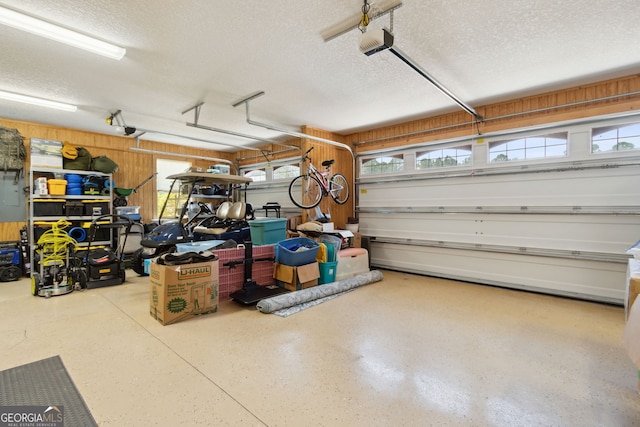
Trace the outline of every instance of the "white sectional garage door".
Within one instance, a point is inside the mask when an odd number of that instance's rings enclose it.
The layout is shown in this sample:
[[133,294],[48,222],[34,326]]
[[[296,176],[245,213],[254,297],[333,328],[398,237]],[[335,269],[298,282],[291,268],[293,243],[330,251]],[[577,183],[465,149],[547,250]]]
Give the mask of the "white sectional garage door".
[[[561,126],[552,130],[529,130],[522,135],[560,131],[568,134],[567,155],[558,158],[527,161],[489,162],[489,143],[505,139],[505,135],[469,140],[472,153],[470,165],[429,170],[413,170],[417,152],[433,145],[411,148],[389,153],[366,153],[360,160],[399,153],[404,160],[404,171],[399,173],[360,175],[357,186],[357,209],[360,220],[360,231],[371,239],[372,265],[416,273],[608,302],[621,303],[624,299],[627,259],[626,249],[640,238],[640,151],[631,150],[591,154],[591,128],[633,121],[629,118]],[[459,145],[459,141],[440,143],[443,147]]]

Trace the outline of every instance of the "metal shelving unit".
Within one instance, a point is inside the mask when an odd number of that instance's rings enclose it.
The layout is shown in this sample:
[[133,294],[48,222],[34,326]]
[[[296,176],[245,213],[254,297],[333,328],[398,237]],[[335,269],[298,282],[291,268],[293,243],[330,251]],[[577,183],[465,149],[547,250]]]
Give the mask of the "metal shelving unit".
[[[107,202],[109,212],[113,212],[113,191],[110,191],[108,195],[42,195],[34,194],[36,179],[39,177],[53,177],[66,174],[75,174],[83,176],[98,176],[112,181],[112,174],[108,174],[92,171],[66,170],[61,168],[31,167],[29,171],[28,191],[29,189],[28,202],[29,213],[28,220],[28,224],[30,275],[33,277],[35,248],[37,244],[35,233],[36,222],[54,222],[62,218],[74,223],[91,222],[95,216],[91,215],[74,215],[70,216],[62,215],[61,217],[51,216],[36,216],[34,209],[34,200],[55,200],[74,201],[82,201],[86,200]],[[113,236],[108,240],[94,241],[91,245],[111,245]],[[79,242],[79,246],[87,246],[87,242]]]

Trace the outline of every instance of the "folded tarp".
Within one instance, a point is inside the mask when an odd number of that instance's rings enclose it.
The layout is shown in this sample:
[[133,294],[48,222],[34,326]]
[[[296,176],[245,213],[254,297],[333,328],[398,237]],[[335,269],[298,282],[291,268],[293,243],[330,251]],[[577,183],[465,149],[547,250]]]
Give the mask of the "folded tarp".
[[376,270],[371,271],[338,281],[313,287],[290,293],[282,294],[266,299],[262,300],[257,303],[257,309],[264,313],[272,313],[276,311],[303,304],[345,292],[361,286],[380,281],[383,277],[382,273]]

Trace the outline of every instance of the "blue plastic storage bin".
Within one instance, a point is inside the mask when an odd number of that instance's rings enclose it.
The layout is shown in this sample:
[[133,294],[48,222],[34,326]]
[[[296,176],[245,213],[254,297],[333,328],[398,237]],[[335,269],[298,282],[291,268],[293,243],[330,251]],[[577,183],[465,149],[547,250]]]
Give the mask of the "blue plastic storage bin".
[[316,261],[316,256],[319,249],[319,244],[311,239],[301,237],[279,241],[276,246],[276,262],[282,264],[293,266],[298,266],[312,263]]
[[252,243],[257,246],[261,245],[274,244],[286,238],[286,227],[287,219],[272,218],[274,219],[260,219],[248,221],[250,226],[250,232]]
[[126,217],[132,221],[135,222],[140,222],[141,220],[141,214],[122,214],[122,216]]

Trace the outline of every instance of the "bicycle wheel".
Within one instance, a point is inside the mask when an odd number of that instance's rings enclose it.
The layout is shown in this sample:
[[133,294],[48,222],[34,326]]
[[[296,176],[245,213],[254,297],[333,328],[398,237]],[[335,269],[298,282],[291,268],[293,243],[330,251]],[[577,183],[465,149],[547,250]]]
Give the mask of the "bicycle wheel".
[[320,182],[315,177],[307,175],[300,175],[292,180],[289,187],[289,196],[293,203],[297,206],[304,209],[309,209],[313,208],[319,204],[322,198],[322,188]]
[[335,174],[331,179],[329,183],[329,193],[335,202],[341,205],[346,203],[349,197],[349,190],[348,183],[346,179],[343,175],[339,174]]

